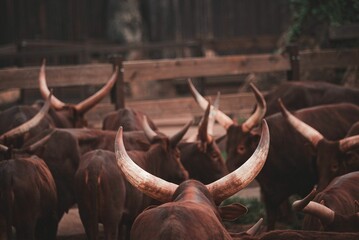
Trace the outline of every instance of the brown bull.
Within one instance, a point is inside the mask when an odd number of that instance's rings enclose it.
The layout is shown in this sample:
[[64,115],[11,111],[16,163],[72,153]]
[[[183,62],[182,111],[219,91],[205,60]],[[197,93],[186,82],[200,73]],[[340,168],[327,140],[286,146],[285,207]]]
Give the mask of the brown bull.
[[[24,107],[22,108],[18,108],[14,111],[11,111],[15,109],[11,109],[2,115],[0,117],[0,124],[7,124],[3,121],[6,117],[8,121],[10,118],[15,118],[14,123],[7,126],[7,130],[0,135],[0,143],[9,147],[14,148],[20,148],[27,140],[36,135],[45,129],[49,127],[46,120],[47,115],[50,105],[50,100],[53,94],[50,94],[47,100],[40,110],[35,113],[34,109]],[[17,122],[19,115],[22,121]],[[26,112],[18,112],[16,110],[24,111]],[[31,116],[31,118],[27,119],[27,116]],[[11,115],[15,113],[15,116]]]
[[149,196],[165,204],[152,208],[148,209],[140,214],[136,219],[131,230],[131,239],[214,239],[232,239],[230,235],[224,227],[221,221],[221,215],[227,218],[235,218],[239,215],[237,214],[247,210],[242,206],[238,205],[232,205],[222,208],[216,206],[225,199],[231,196],[249,184],[261,170],[265,162],[267,156],[269,145],[269,136],[268,127],[264,121],[262,131],[262,137],[257,149],[253,155],[244,165],[228,175],[212,183],[205,185],[195,180],[189,180],[184,182],[179,185],[166,181],[144,170],[133,162],[134,156],[129,156],[124,148],[122,137],[122,129],[119,130],[116,140],[116,156],[118,161],[118,165],[128,180],[133,186]]
[[[274,229],[278,217],[279,207],[282,203],[288,203],[288,197],[294,194],[304,196],[309,193],[313,186],[317,181],[317,172],[313,164],[314,157],[310,148],[308,148],[306,140],[290,126],[280,113],[266,117],[271,134],[271,144],[266,165],[256,178],[260,185],[267,213],[267,230]],[[242,165],[253,152],[260,136],[255,127],[264,116],[266,111],[266,104],[263,97],[255,87],[251,85],[256,97],[258,103],[256,111],[242,124],[238,124],[222,112],[218,110],[214,118],[227,130],[227,143],[226,147],[227,157],[226,163],[229,171],[232,171]],[[337,140],[344,137],[352,125],[359,120],[359,106],[347,103],[320,106],[298,110],[293,114],[298,118],[317,129],[328,139]],[[192,94],[203,110],[205,110],[207,101],[198,93],[194,87],[190,83]]]
[[80,164],[75,176],[75,183],[76,197],[80,216],[88,239],[93,240],[98,239],[98,223],[102,223],[104,227],[104,233],[105,239],[118,239],[120,226],[125,208],[125,198],[126,194],[125,181],[120,171],[118,171],[116,164],[117,164],[114,152],[103,150],[95,150],[87,153],[81,157]]
[[[54,96],[51,97],[51,107],[46,115],[36,127],[30,132],[30,136],[35,136],[42,131],[51,127],[67,128],[74,127],[82,127],[87,125],[84,115],[87,112],[106,96],[116,82],[118,73],[118,69],[116,68],[109,80],[99,91],[90,97],[75,105],[63,103]],[[18,106],[12,107],[0,113],[0,135],[22,124],[35,116],[43,104],[35,104],[32,106]],[[50,91],[47,86],[45,75],[45,60],[40,68],[39,81],[39,85],[40,91],[44,99],[47,99],[50,94]],[[15,147],[19,148],[28,137],[26,139],[18,140]]]
[[103,125],[102,129],[105,130],[110,130],[117,131],[120,126],[122,126],[124,131],[136,131],[143,130],[142,126],[142,122],[145,115],[150,125],[150,126],[153,130],[157,130],[156,126],[150,118],[144,113],[140,111],[129,108],[124,108],[118,110],[114,112],[112,112],[105,116],[103,120]]
[[[80,151],[77,140],[70,133],[56,129],[48,129],[26,143],[21,151],[26,154],[33,154],[38,156],[45,161],[54,179],[56,186],[58,198],[58,218],[60,220],[64,213],[68,211],[75,203],[74,188],[74,176],[79,164],[80,156]],[[39,142],[38,139],[42,139]]]
[[[34,108],[30,106],[15,106],[10,108],[9,108],[0,113],[0,134],[2,135],[11,130],[21,125],[34,117],[40,110]],[[12,139],[10,144],[17,148],[21,147],[27,139],[32,137],[36,135],[45,129],[52,127],[52,122],[48,115],[45,118],[41,120],[41,123],[29,132],[29,136],[25,135],[21,138],[16,139]]]
[[[121,171],[113,172],[116,168],[116,162],[105,158],[110,157],[109,153],[99,150],[85,154],[82,159],[76,177],[77,194],[79,201],[79,210],[84,223],[87,234],[90,239],[95,239],[94,224],[97,220],[104,224],[106,239],[116,239],[118,233],[117,231],[122,224],[130,226],[139,213],[154,201],[150,198],[145,196],[122,178]],[[157,176],[172,182],[179,183],[187,179],[189,175],[180,162],[179,155],[179,151],[177,147],[178,142],[183,138],[191,123],[188,124],[176,134],[170,138],[163,134],[154,132],[150,127],[146,119],[143,123],[144,134],[150,144],[147,151],[132,150],[128,153],[135,158],[137,164],[151,173]],[[115,185],[116,189],[104,186],[108,184],[106,179],[112,179],[111,185]],[[90,206],[90,202],[95,202],[96,200],[99,204],[97,210]],[[104,216],[105,208],[109,211],[113,210],[113,214]],[[99,189],[89,186],[91,184],[97,184]],[[121,187],[123,182],[125,182],[125,187]],[[111,145],[114,146],[114,140]],[[97,219],[93,219],[97,216]]]
[[297,82],[286,82],[281,84],[273,90],[265,94],[264,97],[267,104],[267,109],[266,116],[271,115],[280,111],[277,101],[280,97],[284,103],[285,102],[287,107],[289,111],[320,105],[339,103],[347,102],[359,105],[359,90],[354,88],[340,86],[333,84],[325,82],[303,81]]
[[183,141],[179,144],[179,148],[181,153],[181,161],[186,170],[188,171],[190,178],[195,179],[205,184],[211,183],[228,174],[228,170],[226,166],[220,150],[215,141],[213,134],[213,127],[215,119],[213,117],[213,112],[210,111],[210,103],[208,103],[208,106],[198,128],[198,132],[194,139],[189,138],[185,141]]
[[[99,149],[108,150],[114,152],[114,143],[116,135],[116,131],[84,128],[77,129],[73,128],[67,129],[58,129],[55,131],[62,131],[67,132],[74,136],[77,140],[80,148],[81,155],[89,151]],[[148,140],[143,131],[131,131],[129,132],[125,132],[124,135],[125,146],[132,150],[141,150],[145,151],[149,148],[150,144]]]
[[[327,139],[318,131],[294,116],[286,109],[281,100],[279,102],[281,109],[283,115],[293,127],[295,129],[309,141],[315,150],[316,160],[316,166],[319,177],[317,191],[322,191],[329,183],[333,179],[338,176],[354,171],[359,171],[359,134],[357,133],[359,130],[359,124],[357,123],[352,126],[345,138],[333,141]],[[356,133],[358,135],[351,135]]]
[[[88,98],[84,100],[77,104],[72,104],[64,103],[54,96],[52,97],[51,102],[52,109],[49,114],[55,127],[64,128],[78,127],[82,127],[87,126],[87,122],[83,116],[106,96],[114,85],[117,79],[118,73],[118,68],[116,68],[107,83],[97,92]],[[49,90],[46,82],[45,71],[45,60],[40,68],[39,81],[39,88],[42,96],[45,98],[49,95],[50,90]]]
[[313,189],[311,193],[307,197],[302,200],[295,201],[293,204],[293,208],[298,211],[301,211],[307,214],[303,223],[303,229],[308,230],[314,230],[342,232],[359,232],[359,188],[358,184],[359,180],[359,172],[352,172],[347,174],[337,177],[322,191],[317,194],[316,189]]
[[21,240],[31,240],[40,239],[45,240],[56,239],[57,225],[58,221],[57,214],[57,195],[54,180],[48,168],[42,159],[35,156],[5,160],[0,162],[0,239],[12,239],[12,225],[16,231],[16,239]]

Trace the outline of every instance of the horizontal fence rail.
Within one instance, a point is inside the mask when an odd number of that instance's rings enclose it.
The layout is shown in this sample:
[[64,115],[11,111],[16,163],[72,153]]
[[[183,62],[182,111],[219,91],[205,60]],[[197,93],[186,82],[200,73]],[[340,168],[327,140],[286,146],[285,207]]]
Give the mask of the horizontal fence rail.
[[[115,98],[111,101],[117,103],[117,98],[124,98],[124,83],[130,84],[135,82],[174,79],[185,79],[189,77],[205,77],[234,75],[254,73],[282,71],[287,72],[292,70],[291,55],[286,54],[260,54],[227,56],[204,58],[192,58],[117,62],[121,68],[121,73],[114,91]],[[109,78],[113,70],[113,64],[103,63],[99,64],[91,64],[67,66],[46,66],[46,76],[49,87],[85,86],[92,85],[103,85]],[[151,117],[161,119],[168,117],[179,117],[198,116],[203,114],[191,97],[140,101],[127,99],[125,105],[145,112]],[[298,55],[299,69],[328,68],[342,68],[359,65],[359,49],[352,49],[348,50],[301,51]],[[0,70],[0,90],[13,88],[26,89],[37,89],[38,83],[39,67],[26,67],[24,68],[10,68]],[[221,109],[228,114],[238,114],[245,117],[252,111],[254,104],[254,98],[251,93],[221,95]],[[103,116],[121,105],[115,104],[103,103],[88,113],[97,121],[101,121]]]

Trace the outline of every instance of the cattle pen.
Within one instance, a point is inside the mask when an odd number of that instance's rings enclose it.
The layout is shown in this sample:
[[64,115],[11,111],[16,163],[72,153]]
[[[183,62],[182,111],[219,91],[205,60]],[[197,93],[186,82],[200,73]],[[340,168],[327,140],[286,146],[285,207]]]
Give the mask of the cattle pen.
[[[287,81],[297,81],[302,79],[300,72],[304,70],[318,68],[341,69],[359,65],[359,49],[352,49],[334,50],[330,49],[317,51],[300,51],[290,46],[285,52],[278,54],[261,54],[197,57],[172,59],[152,60],[124,61],[119,57],[114,56],[108,59],[108,63],[97,63],[76,65],[56,66],[51,65],[46,67],[46,75],[49,87],[57,89],[72,87],[102,86],[106,81],[116,66],[120,68],[120,74],[110,96],[106,98],[86,115],[90,127],[101,128],[103,117],[111,111],[125,107],[131,107],[149,115],[159,127],[169,133],[178,127],[183,125],[189,119],[198,119],[203,113],[191,96],[175,96],[170,98],[142,99],[137,96],[126,97],[126,87],[143,82],[152,82],[156,81],[161,85],[171,81],[186,87],[186,78],[194,78],[199,82],[203,92],[210,93],[205,95],[211,99],[215,99],[215,92],[207,89],[213,82],[205,80],[215,77],[220,82],[222,77],[232,76],[239,81],[237,77],[241,75],[257,74],[269,72],[280,72],[284,74]],[[39,67],[6,68],[0,70],[0,90],[16,89],[20,90],[20,103],[26,103],[26,91],[33,89],[38,90],[38,78],[41,59],[38,55]],[[248,117],[252,111],[255,103],[255,99],[252,93],[238,91],[234,93],[221,93],[220,109],[227,114],[234,117],[240,116],[244,118]],[[217,134],[223,133],[224,129],[218,129]]]
[[[102,86],[117,64],[121,70],[116,84],[112,91],[112,95],[104,100],[87,114],[90,126],[100,128],[103,117],[109,112],[118,108],[131,107],[144,112],[154,119],[156,123],[165,125],[169,123],[166,119],[171,119],[173,124],[182,124],[187,119],[199,116],[203,113],[191,97],[174,97],[163,99],[142,99],[138,97],[130,97],[126,100],[126,86],[133,84],[144,82],[158,81],[160,85],[174,79],[184,86],[187,78],[197,78],[202,84],[201,89],[206,90],[205,78],[216,77],[217,85],[221,84],[221,77],[247,75],[253,73],[281,72],[285,74],[288,81],[300,80],[300,72],[304,70],[327,68],[332,69],[344,69],[351,66],[357,66],[359,62],[359,49],[328,50],[312,51],[307,50],[298,52],[289,47],[287,52],[279,54],[260,54],[205,57],[197,57],[173,59],[126,61],[122,61],[120,57],[111,57],[107,63],[98,63],[61,66],[46,66],[46,73],[49,87],[55,89],[76,86]],[[31,89],[38,89],[37,81],[40,67],[24,67],[22,68],[5,68],[0,70],[0,90],[20,89],[20,101],[25,99],[24,92]],[[254,96],[250,93],[237,91],[229,94],[222,94],[220,107],[222,111],[232,116],[248,117],[254,106]],[[215,93],[208,96],[212,100]]]

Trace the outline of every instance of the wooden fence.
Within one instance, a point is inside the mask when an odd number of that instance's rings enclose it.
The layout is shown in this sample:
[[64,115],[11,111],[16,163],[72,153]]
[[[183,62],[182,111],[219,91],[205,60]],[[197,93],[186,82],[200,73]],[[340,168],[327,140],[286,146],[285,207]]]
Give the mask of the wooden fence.
[[[315,68],[344,68],[348,66],[359,66],[359,49],[341,50],[303,51],[299,52],[290,50],[283,54],[262,54],[226,56],[207,58],[203,57],[197,58],[170,59],[164,60],[124,61],[113,61],[112,64],[107,63],[65,66],[47,66],[46,71],[49,87],[82,86],[95,85],[93,86],[103,85],[111,74],[114,64],[120,65],[121,72],[116,86],[113,90],[112,101],[106,100],[89,113],[90,123],[94,126],[100,126],[101,118],[110,111],[125,106],[132,107],[147,113],[151,117],[155,119],[175,118],[199,116],[202,112],[191,97],[141,101],[125,100],[124,85],[144,81],[176,79],[183,81],[190,77],[201,77],[222,76],[279,71],[288,73],[289,80],[300,80],[299,70]],[[27,67],[25,68],[12,68],[0,70],[0,90],[9,88],[30,89],[37,88],[37,83],[39,67]],[[253,107],[254,97],[250,92],[241,94],[228,94],[221,96],[220,109],[229,114],[240,114],[247,117]]]

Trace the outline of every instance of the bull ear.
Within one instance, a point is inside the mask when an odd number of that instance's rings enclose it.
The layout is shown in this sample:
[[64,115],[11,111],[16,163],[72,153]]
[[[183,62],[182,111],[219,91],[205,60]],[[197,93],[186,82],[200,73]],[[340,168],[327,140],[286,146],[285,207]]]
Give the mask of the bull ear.
[[193,123],[193,122],[191,119],[182,129],[173,136],[170,139],[170,145],[173,147],[177,146],[177,145],[181,140],[184,136],[190,127]]
[[236,203],[228,205],[224,206],[221,206],[219,207],[220,213],[222,220],[229,221],[233,221],[240,217],[248,212],[248,209],[243,205],[239,203]]

